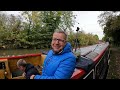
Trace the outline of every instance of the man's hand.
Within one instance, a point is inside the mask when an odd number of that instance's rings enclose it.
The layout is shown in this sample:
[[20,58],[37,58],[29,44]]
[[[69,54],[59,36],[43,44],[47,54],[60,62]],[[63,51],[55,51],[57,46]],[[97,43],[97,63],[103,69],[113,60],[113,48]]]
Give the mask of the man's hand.
[[30,78],[30,79],[34,79],[35,75],[31,75]]
[[22,75],[24,78],[26,75],[25,71]]

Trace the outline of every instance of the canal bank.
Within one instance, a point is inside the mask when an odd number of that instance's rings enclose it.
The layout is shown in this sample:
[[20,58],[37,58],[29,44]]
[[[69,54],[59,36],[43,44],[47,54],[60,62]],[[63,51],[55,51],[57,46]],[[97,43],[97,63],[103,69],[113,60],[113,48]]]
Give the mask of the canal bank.
[[113,47],[113,45],[110,49],[111,53],[110,58],[109,68],[107,76],[107,79],[120,79],[120,47]]

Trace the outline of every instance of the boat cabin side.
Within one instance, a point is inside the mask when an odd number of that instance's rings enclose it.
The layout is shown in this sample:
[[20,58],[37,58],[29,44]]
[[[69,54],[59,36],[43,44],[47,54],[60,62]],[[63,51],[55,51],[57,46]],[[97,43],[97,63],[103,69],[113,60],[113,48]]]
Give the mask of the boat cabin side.
[[[24,59],[27,63],[31,63],[32,64],[36,67],[38,66],[42,66],[45,58],[46,56],[47,55],[39,54],[30,54],[26,55],[16,56],[4,58],[0,58],[0,79],[26,79],[22,76],[23,72],[18,69],[17,66],[17,61],[20,59]],[[40,75],[41,73],[43,72],[39,70]]]

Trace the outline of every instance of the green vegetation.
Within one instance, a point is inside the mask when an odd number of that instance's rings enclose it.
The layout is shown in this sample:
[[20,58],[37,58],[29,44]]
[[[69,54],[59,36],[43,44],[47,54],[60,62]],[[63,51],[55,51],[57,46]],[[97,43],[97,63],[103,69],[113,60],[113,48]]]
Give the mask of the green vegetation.
[[108,73],[107,78],[108,79],[120,79],[120,47],[112,46],[110,50],[111,50],[110,60]]
[[[12,15],[8,15],[7,13],[0,11],[0,48],[13,49],[30,49],[28,48],[36,49],[40,49],[38,48],[45,49],[43,48],[47,49],[50,48],[50,45],[52,37],[53,32],[57,29],[61,29],[67,32],[70,32],[70,34],[68,38],[72,45],[74,44],[73,41],[75,38],[75,32],[73,32],[72,27],[73,25],[74,27],[75,20],[75,16],[72,11],[21,11],[21,15],[17,15],[17,16],[10,14]],[[99,36],[90,34],[86,34],[83,32],[78,32],[79,36],[78,38],[80,42],[80,45],[89,45],[94,44],[98,42],[98,37]]]
[[103,31],[105,35],[105,37],[103,37],[103,41],[104,39],[105,41],[108,40],[108,37],[111,44],[111,49],[110,47],[111,51],[110,59],[109,68],[109,69],[107,77],[107,79],[120,79],[120,46],[119,48],[120,44],[120,12],[116,11],[106,11],[102,12],[99,16],[99,20],[98,21],[99,23],[102,27],[104,31]]
[[104,11],[104,12],[100,14],[99,19],[100,20],[98,20],[101,26],[103,27],[105,36],[103,39],[104,40],[106,40],[108,37],[111,41],[113,45],[114,44],[118,46],[120,45],[120,36],[119,38],[120,34],[120,13],[116,11],[112,12],[114,11]]
[[[80,46],[84,46],[91,45],[98,43],[99,39],[97,35],[93,35],[89,33],[87,35],[84,31],[80,31],[79,33],[78,31],[77,37],[79,41]],[[71,33],[68,38],[68,40],[72,45],[73,47],[74,45],[74,40],[76,37],[76,33]]]

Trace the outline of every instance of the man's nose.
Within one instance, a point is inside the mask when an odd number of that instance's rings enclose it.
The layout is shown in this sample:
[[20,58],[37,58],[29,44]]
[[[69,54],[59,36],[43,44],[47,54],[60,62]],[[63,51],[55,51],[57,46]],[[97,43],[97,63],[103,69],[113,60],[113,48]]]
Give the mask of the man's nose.
[[59,42],[58,38],[56,41],[57,45]]

